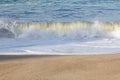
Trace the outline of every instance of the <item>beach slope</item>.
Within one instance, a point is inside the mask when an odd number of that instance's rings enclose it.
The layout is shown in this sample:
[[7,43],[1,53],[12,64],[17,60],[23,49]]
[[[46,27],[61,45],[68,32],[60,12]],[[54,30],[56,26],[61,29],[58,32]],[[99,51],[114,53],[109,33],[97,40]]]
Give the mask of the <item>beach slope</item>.
[[118,54],[109,54],[105,55],[88,55],[70,56],[0,56],[0,80],[120,80],[120,55]]

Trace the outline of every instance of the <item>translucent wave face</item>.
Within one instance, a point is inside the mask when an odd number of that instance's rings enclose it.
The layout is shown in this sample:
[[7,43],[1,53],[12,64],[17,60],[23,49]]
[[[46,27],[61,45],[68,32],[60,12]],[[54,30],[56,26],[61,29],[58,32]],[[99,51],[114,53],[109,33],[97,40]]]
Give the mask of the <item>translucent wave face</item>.
[[80,39],[101,38],[119,38],[120,36],[119,37],[120,29],[120,23],[118,22],[90,22],[86,21],[76,22],[53,22],[49,23],[45,22],[41,23],[43,22],[2,22],[1,20],[0,25],[0,37],[15,38],[33,38],[50,39],[78,39],[76,40]]
[[1,28],[0,31],[0,38],[14,38],[15,36],[12,32],[7,29]]

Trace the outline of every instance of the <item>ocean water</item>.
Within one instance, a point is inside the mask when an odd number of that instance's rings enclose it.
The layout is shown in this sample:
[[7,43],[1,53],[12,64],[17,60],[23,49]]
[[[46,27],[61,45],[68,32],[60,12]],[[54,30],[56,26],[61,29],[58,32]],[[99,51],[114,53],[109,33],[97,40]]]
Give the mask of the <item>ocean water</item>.
[[56,54],[64,54],[68,55],[73,54],[100,54],[115,53],[119,53],[120,51],[120,0],[0,0],[0,54],[51,54],[49,55]]
[[93,21],[97,20],[102,21],[120,21],[120,0],[0,0],[0,17],[1,19],[10,20],[25,21],[44,22],[59,22],[78,21],[82,20],[86,21]]

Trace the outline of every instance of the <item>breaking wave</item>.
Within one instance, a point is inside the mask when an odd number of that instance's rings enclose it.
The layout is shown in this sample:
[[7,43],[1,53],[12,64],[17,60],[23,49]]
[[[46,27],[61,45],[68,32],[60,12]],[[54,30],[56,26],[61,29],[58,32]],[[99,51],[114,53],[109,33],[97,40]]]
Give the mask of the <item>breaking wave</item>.
[[86,21],[72,22],[24,22],[8,21],[0,21],[0,38],[38,38],[49,39],[54,38],[52,39],[56,38],[69,39],[79,39],[96,38],[101,38],[105,37],[114,38],[118,38],[119,40],[120,36],[120,22],[101,22],[97,21],[93,22]]

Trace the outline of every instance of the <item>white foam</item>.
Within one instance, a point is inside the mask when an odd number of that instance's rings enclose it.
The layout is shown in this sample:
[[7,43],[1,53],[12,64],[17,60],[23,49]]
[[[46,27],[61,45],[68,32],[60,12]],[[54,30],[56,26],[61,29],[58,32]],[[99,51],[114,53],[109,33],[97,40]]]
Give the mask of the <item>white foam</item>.
[[113,32],[111,32],[113,36],[114,37],[118,39],[120,39],[120,27],[116,28]]
[[43,40],[36,38],[38,39],[18,39],[0,40],[0,54],[16,54],[20,55],[29,54],[43,54],[41,55],[47,54],[52,55],[56,54],[60,55],[64,54],[68,55],[72,55],[72,54],[76,55],[81,54],[79,55],[90,54],[98,54],[115,53],[119,53],[120,51],[120,41],[117,39],[104,39],[96,40],[96,39],[80,41],[72,40],[73,41],[69,40]]

